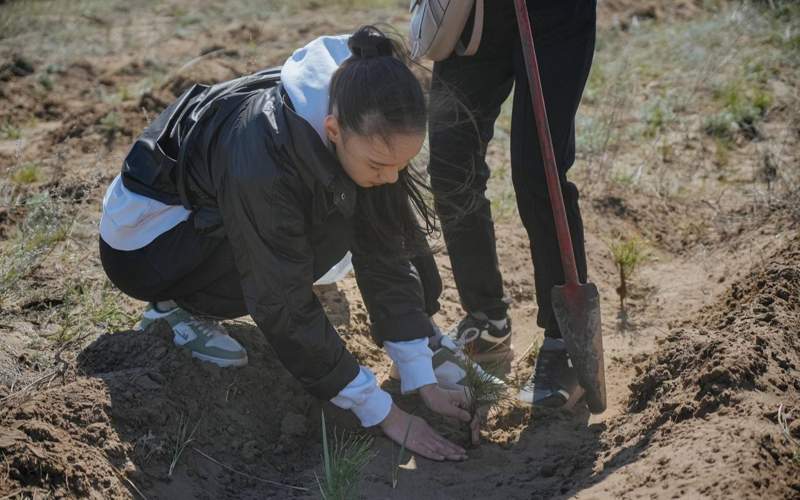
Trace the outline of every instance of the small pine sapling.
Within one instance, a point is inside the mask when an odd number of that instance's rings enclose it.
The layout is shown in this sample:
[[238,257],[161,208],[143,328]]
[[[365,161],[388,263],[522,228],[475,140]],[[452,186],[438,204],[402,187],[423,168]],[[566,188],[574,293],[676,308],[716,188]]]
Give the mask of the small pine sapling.
[[628,281],[633,274],[646,258],[645,244],[641,239],[634,237],[627,239],[618,239],[610,244],[610,248],[614,262],[619,271],[620,283],[616,290],[620,298],[620,307],[624,310],[625,304],[625,300],[628,295]]
[[321,496],[326,500],[346,500],[359,497],[358,488],[363,468],[375,455],[370,451],[374,440],[367,435],[345,434],[338,435],[334,432],[333,443],[329,443],[324,412],[322,411],[322,429],[324,480],[317,479]]
[[471,419],[469,423],[465,423],[467,427],[468,442],[473,448],[479,444],[480,435],[477,423],[482,417],[507,397],[507,386],[490,372],[492,370],[484,370],[476,363],[467,361],[464,365],[465,374],[464,387],[469,403],[466,409],[470,413]]

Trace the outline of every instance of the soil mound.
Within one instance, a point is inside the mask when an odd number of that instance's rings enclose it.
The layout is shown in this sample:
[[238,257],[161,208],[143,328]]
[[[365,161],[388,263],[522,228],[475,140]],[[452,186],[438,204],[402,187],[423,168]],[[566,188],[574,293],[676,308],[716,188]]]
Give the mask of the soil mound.
[[[665,450],[676,450],[677,456],[656,458],[655,471],[647,476],[658,484],[680,470],[689,471],[681,478],[719,477],[712,472],[720,466],[735,465],[740,475],[712,484],[688,481],[684,492],[723,497],[727,495],[746,496],[795,497],[800,494],[800,477],[797,473],[800,460],[800,418],[800,261],[800,237],[796,236],[742,279],[734,283],[716,304],[703,309],[693,326],[673,330],[650,361],[637,368],[638,376],[631,385],[629,409],[633,414],[628,431],[615,437],[619,444],[635,438],[640,449],[649,448],[652,455],[662,455]],[[788,438],[777,420],[782,405],[781,416],[786,418]],[[647,457],[638,467],[654,459]]]
[[[9,465],[8,474],[0,480],[0,490],[14,492],[14,486],[25,485],[24,493],[42,489],[58,496],[88,496],[94,498],[117,498],[131,496],[137,488],[156,498],[290,497],[304,492],[270,484],[272,480],[290,485],[313,486],[313,478],[299,476],[318,461],[317,433],[308,416],[320,413],[312,398],[287,374],[257,329],[246,327],[231,327],[232,334],[247,347],[250,363],[242,369],[226,370],[195,360],[187,353],[174,347],[169,328],[156,325],[146,332],[131,331],[102,336],[79,355],[76,372],[66,377],[65,384],[38,390],[23,401],[0,410],[0,451]],[[168,472],[181,438],[189,440],[171,476]],[[223,468],[215,460],[239,472]]]

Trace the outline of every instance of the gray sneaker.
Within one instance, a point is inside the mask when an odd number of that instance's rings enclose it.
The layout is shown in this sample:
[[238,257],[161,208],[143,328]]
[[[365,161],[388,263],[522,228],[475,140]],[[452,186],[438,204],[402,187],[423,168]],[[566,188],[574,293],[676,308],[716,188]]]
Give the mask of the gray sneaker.
[[166,320],[174,332],[173,340],[176,345],[190,350],[193,357],[216,364],[221,367],[239,367],[244,366],[248,363],[247,353],[243,346],[230,336],[218,322],[197,318],[185,310],[177,307],[165,312],[159,311],[150,303],[142,315],[138,328],[143,330],[157,320]]

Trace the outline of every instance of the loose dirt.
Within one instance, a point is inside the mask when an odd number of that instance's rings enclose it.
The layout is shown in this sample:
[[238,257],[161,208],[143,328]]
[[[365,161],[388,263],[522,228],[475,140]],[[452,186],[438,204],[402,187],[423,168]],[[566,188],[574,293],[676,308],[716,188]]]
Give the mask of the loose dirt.
[[[125,328],[108,328],[60,343],[49,342],[58,321],[47,315],[70,302],[63,285],[74,273],[102,282],[95,240],[100,201],[132,139],[161,108],[194,81],[213,82],[282,62],[293,48],[318,35],[343,31],[376,18],[401,25],[406,19],[399,10],[356,11],[348,18],[315,4],[307,12],[259,21],[233,20],[176,37],[164,29],[177,14],[155,9],[146,28],[127,29],[108,20],[108,53],[80,54],[57,61],[19,56],[20,47],[0,46],[0,123],[19,124],[21,138],[0,136],[0,176],[8,180],[25,164],[36,162],[39,178],[31,183],[5,182],[3,196],[14,202],[0,207],[0,248],[8,248],[29,211],[20,201],[42,191],[70,208],[75,219],[68,239],[34,266],[18,297],[0,304],[0,498],[317,498],[316,478],[321,472],[321,411],[332,429],[358,431],[354,417],[306,394],[282,366],[260,332],[245,318],[225,325],[249,352],[249,366],[230,371],[197,361],[173,345],[170,330],[161,323],[144,332],[131,330],[142,304],[120,297],[118,307],[130,317]],[[729,182],[716,191],[721,203],[665,196],[620,185],[587,186],[583,202],[591,277],[602,293],[609,403],[607,413],[531,411],[506,402],[490,414],[482,432],[483,443],[466,462],[441,464],[406,456],[395,471],[399,449],[375,431],[374,456],[364,472],[361,489],[364,498],[800,498],[800,235],[794,199],[758,204],[743,183]],[[497,221],[497,246],[515,329],[516,357],[511,380],[523,381],[532,371],[529,349],[540,341],[527,236],[514,216]],[[353,278],[315,290],[350,350],[384,382],[388,377],[389,359],[370,339],[367,314]],[[640,22],[680,23],[704,12],[700,2],[678,2],[668,8],[657,2],[608,1],[600,5],[600,30],[628,30]],[[651,256],[635,276],[624,314],[615,295],[617,275],[605,235],[638,234],[649,241]],[[437,255],[445,286],[438,323],[452,327],[462,315],[445,251]],[[429,413],[417,397],[395,397],[401,406],[426,418],[451,439],[464,441],[462,428]],[[797,131],[797,113],[784,106],[768,117],[768,127]],[[760,168],[757,141],[739,147],[742,170]],[[490,163],[500,169],[508,144],[501,142],[490,149]],[[718,176],[717,168],[707,161],[688,166]],[[129,50],[121,40],[138,41]]]

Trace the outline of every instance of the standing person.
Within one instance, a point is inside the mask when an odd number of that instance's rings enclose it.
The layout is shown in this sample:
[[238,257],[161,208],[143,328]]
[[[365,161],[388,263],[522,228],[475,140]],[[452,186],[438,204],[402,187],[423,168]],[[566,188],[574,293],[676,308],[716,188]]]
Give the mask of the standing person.
[[110,280],[127,295],[149,302],[141,326],[160,319],[168,322],[174,333],[174,342],[202,360],[222,366],[241,366],[247,363],[247,352],[214,318],[232,318],[250,314],[283,363],[310,393],[354,412],[364,426],[379,425],[391,439],[430,459],[466,459],[465,450],[437,434],[425,421],[400,410],[377,384],[374,375],[348,352],[311,289],[313,284],[352,250],[354,271],[371,319],[373,335],[385,347],[397,366],[403,391],[418,390],[424,402],[435,412],[469,421],[465,392],[438,386],[428,341],[435,331],[429,316],[435,311],[440,287],[437,275],[419,276],[430,254],[411,265],[435,219],[421,196],[422,185],[406,167],[423,146],[428,118],[423,89],[406,64],[403,48],[369,25],[352,35],[320,37],[297,51],[280,67],[212,86],[194,85],[157,117],[133,145],[104,199],[99,241],[102,264]]
[[[551,307],[550,291],[554,285],[564,282],[552,212],[550,206],[514,6],[512,0],[497,0],[486,4],[481,44],[474,56],[452,56],[433,65],[432,93],[454,93],[474,115],[475,123],[455,118],[430,125],[430,159],[429,172],[457,287],[466,314],[453,333],[477,361],[503,361],[513,357],[511,342],[512,330],[497,257],[495,236],[489,200],[484,196],[490,172],[485,160],[486,148],[493,135],[495,121],[513,86],[514,94],[511,130],[511,167],[519,214],[529,237],[538,307],[537,324],[544,329],[545,340],[538,355],[534,375],[518,396],[524,403],[555,408],[564,405],[578,385]],[[590,69],[594,51],[596,20],[596,0],[528,0],[546,107],[580,279],[586,281],[586,256],[577,187],[565,177],[575,158],[575,116]],[[466,208],[467,215],[459,214],[458,207]],[[469,182],[468,190],[460,187]]]

